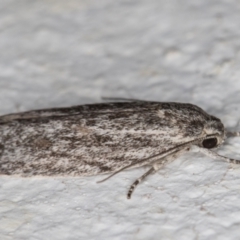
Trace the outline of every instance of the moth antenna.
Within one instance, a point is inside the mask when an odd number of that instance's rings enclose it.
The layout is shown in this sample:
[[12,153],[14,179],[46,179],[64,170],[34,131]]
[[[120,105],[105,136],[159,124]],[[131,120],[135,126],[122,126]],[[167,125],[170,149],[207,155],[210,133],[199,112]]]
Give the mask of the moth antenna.
[[[154,155],[150,157],[143,159],[142,160],[135,163],[132,163],[122,168],[121,168],[107,177],[99,181],[96,182],[99,183],[100,183],[105,181],[112,177],[118,173],[126,169],[142,163],[143,162],[144,162],[151,159],[161,155],[165,153],[160,153],[155,155]],[[169,151],[172,150],[171,148]],[[164,155],[163,157],[165,157]]]
[[133,165],[135,164],[131,164],[129,165],[128,165],[118,170],[107,177],[99,181],[97,181],[97,183],[101,183],[107,180],[115,175],[120,172],[132,166]]
[[[167,153],[171,150],[172,150],[174,149],[170,149],[170,150],[151,156],[147,158],[145,158],[140,161],[133,163],[130,164],[126,166],[121,168],[107,177],[99,181],[96,182],[99,183],[100,183],[105,181],[112,177],[118,173],[126,169],[142,163],[142,162],[148,161],[146,160],[151,160],[151,159],[159,156],[165,153]],[[146,162],[147,165],[148,162]],[[164,155],[163,157],[165,157]]]
[[227,138],[234,137],[239,137],[240,136],[240,132],[231,132],[227,131],[226,134]]
[[[130,164],[126,166],[121,168],[115,172],[113,173],[109,176],[103,179],[104,180],[97,181],[97,183],[99,183],[103,182],[107,180],[118,173],[126,169],[142,163],[142,162],[148,161],[146,160],[151,160],[153,158],[161,155],[165,153],[165,152],[163,152],[149,157],[147,158],[145,158],[140,161],[133,163]],[[166,152],[166,153],[170,151],[171,150],[173,150],[171,149],[167,151]],[[146,162],[147,165],[148,162]]]
[[158,160],[167,156],[173,153],[175,153],[179,151],[179,150],[192,145],[202,140],[204,138],[200,138],[200,139],[193,140],[179,145],[166,151],[160,153],[149,157],[147,158],[145,158],[140,161],[132,163],[120,169],[113,173],[109,176],[99,181],[96,182],[99,183],[103,182],[107,180],[118,173],[126,169],[142,163],[145,162],[145,165],[152,162],[153,161],[149,162],[148,160],[152,160],[153,158],[161,156]]
[[218,154],[217,153],[205,148],[197,147],[200,152],[201,152],[207,156],[214,159],[219,159],[229,162],[229,163],[240,164],[240,160],[228,158],[229,157],[222,156]]
[[141,102],[149,102],[149,101],[137,99],[128,98],[124,98],[116,97],[118,98],[108,97],[101,97],[102,100],[113,101],[128,101],[132,102],[136,101]]

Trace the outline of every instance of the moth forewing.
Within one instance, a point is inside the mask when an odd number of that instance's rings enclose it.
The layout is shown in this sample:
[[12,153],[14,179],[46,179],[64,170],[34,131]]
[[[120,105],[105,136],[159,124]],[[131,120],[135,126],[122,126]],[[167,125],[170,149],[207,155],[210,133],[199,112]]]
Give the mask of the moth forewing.
[[[108,103],[84,105],[66,108],[45,109],[7,115],[0,117],[0,174],[27,176],[86,176],[110,173],[114,174],[124,169],[148,165],[152,165],[151,169],[133,184],[128,194],[129,199],[135,186],[150,174],[190,149],[193,144],[202,149],[207,149],[203,153],[211,157],[223,159],[232,162],[238,163],[238,160],[230,159],[211,153],[210,149],[221,144],[224,136],[224,127],[219,119],[208,114],[195,105],[183,103],[166,103],[137,101],[133,102]],[[227,135],[236,136],[227,132]]]

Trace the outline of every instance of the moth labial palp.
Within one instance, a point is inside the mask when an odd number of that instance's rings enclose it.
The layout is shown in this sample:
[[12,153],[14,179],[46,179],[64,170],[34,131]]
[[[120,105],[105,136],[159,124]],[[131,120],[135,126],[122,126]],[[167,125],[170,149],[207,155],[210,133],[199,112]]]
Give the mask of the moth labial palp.
[[136,186],[148,176],[154,173],[167,164],[188,151],[194,146],[202,153],[211,158],[225,160],[231,163],[240,163],[240,161],[221,156],[211,150],[221,145],[226,137],[240,136],[238,132],[234,133],[226,131],[220,119],[210,115],[197,106],[186,103],[164,102],[152,102],[130,99],[132,102],[117,102],[83,105],[65,108],[44,109],[5,115],[0,117],[0,175],[17,175],[22,177],[43,176],[55,177],[60,176],[87,176],[112,173],[99,183],[126,169],[150,165],[150,169],[133,183],[128,192],[127,197],[130,198]]

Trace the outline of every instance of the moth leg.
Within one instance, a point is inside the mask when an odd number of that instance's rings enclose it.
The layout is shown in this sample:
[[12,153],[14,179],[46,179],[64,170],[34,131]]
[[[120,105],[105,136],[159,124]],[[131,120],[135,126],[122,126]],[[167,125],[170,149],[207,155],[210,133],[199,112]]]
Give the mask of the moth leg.
[[240,160],[233,159],[223,156],[220,155],[215,152],[212,151],[208,149],[204,148],[197,147],[199,151],[200,152],[204,154],[209,157],[213,158],[214,159],[219,159],[229,162],[229,163],[240,164]]
[[139,178],[130,186],[127,196],[128,199],[130,199],[133,192],[137,185],[141,182],[149,175],[156,172],[157,171],[153,168],[155,167],[150,168],[145,174],[144,174]]
[[231,132],[227,131],[226,134],[227,138],[240,136],[240,132]]
[[189,149],[189,148],[185,149],[182,149],[179,151],[173,153],[156,161],[150,169],[133,183],[130,188],[127,195],[127,198],[130,199],[133,192],[137,185],[141,182],[148,176],[151,174],[156,172],[165,165],[165,164],[170,162],[174,160],[180,155],[190,150]]

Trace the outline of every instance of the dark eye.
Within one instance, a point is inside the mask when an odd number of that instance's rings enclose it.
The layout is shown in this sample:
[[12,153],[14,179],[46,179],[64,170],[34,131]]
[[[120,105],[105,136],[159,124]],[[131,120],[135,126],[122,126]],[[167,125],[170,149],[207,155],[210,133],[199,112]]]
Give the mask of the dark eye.
[[209,148],[207,149],[213,148],[217,146],[217,138],[211,138],[203,140],[202,144],[204,148]]

